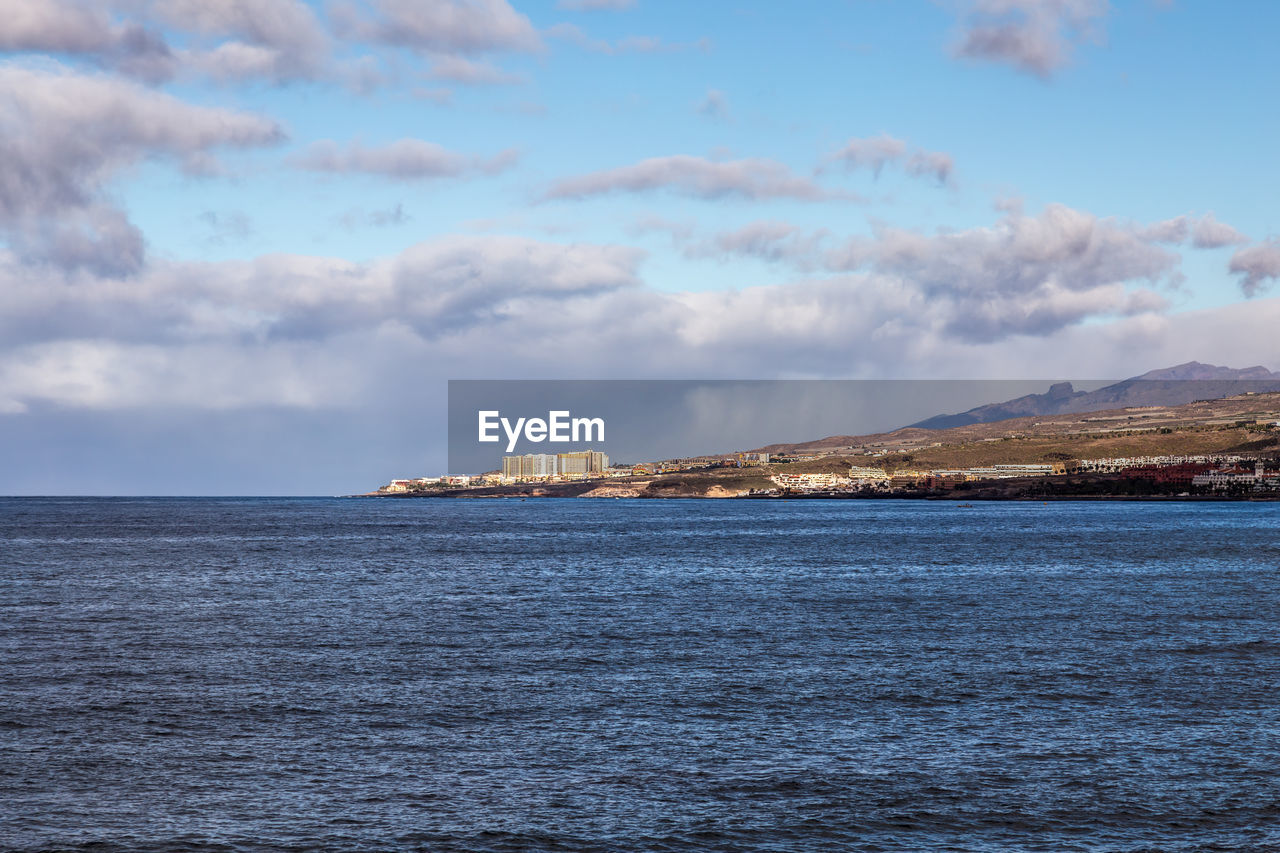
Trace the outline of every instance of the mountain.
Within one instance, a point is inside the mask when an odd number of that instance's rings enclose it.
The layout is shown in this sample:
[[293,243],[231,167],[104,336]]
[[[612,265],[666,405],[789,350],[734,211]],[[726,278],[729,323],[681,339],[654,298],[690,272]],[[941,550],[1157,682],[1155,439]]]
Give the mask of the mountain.
[[941,429],[1000,421],[1013,418],[1088,412],[1136,406],[1177,406],[1201,400],[1217,399],[1248,392],[1280,391],[1280,374],[1261,366],[1237,369],[1193,362],[1153,371],[1089,392],[1075,390],[1070,382],[1053,383],[1046,393],[1029,395],[998,403],[987,404],[961,413],[938,415],[911,425],[916,428]]
[[1153,370],[1127,381],[1131,382],[1164,380],[1185,381],[1235,381],[1258,380],[1267,381],[1280,379],[1280,372],[1273,372],[1262,366],[1256,366],[1240,369],[1228,368],[1193,361],[1168,368]]

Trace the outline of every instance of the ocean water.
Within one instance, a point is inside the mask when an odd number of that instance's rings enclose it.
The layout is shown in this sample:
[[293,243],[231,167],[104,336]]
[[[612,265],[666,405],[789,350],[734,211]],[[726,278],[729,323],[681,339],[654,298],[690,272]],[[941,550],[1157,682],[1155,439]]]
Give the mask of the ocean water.
[[536,501],[188,499],[0,499],[0,849],[113,851],[1082,850],[1280,850],[1280,504],[990,503],[968,508],[922,501]]

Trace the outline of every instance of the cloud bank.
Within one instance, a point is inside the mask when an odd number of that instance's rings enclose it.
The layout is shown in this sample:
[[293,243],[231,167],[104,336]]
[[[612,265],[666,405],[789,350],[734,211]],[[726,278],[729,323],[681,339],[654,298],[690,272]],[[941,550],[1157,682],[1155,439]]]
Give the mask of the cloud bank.
[[368,405],[426,365],[434,375],[643,375],[731,375],[776,376],[781,364],[793,375],[841,376],[947,367],[945,352],[1011,353],[1090,324],[1095,332],[1137,322],[1166,322],[1167,303],[1156,287],[1177,277],[1177,255],[1143,240],[1138,229],[1056,206],[1034,217],[1013,214],[990,227],[930,235],[891,230],[828,250],[789,224],[764,220],[704,243],[708,250],[770,255],[804,252],[826,265],[784,283],[724,291],[670,292],[647,286],[640,274],[644,253],[626,246],[551,242],[506,236],[455,236],[432,239],[368,264],[304,255],[265,255],[249,261],[208,263],[155,262],[130,281],[78,273],[47,274],[7,255],[0,266],[0,403],[11,412],[39,405],[92,408],[163,405],[226,408],[267,404],[314,408]]

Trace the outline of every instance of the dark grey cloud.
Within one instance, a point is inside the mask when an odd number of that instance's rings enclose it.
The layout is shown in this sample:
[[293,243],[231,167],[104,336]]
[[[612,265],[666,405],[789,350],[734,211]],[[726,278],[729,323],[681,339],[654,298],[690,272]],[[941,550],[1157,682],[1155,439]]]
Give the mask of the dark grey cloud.
[[910,147],[906,141],[884,134],[872,137],[851,139],[837,151],[826,158],[822,168],[835,164],[841,164],[846,170],[869,169],[878,178],[886,165],[899,164],[907,174],[918,177],[931,177],[941,184],[950,184],[954,168],[954,160],[948,153],[931,151]]
[[1241,287],[1246,296],[1255,297],[1270,283],[1280,279],[1280,238],[1272,237],[1267,240],[1239,250],[1233,255],[1229,263],[1230,272],[1241,276]]
[[67,267],[84,267],[103,274],[121,275],[136,271],[143,261],[143,237],[106,195],[107,182],[126,167],[145,160],[172,158],[190,173],[206,172],[215,167],[217,150],[277,144],[285,134],[275,122],[259,116],[190,105],[175,98],[117,79],[76,74],[69,71],[0,66],[0,231],[19,255],[29,261]]
[[1101,36],[1101,23],[1110,10],[1108,0],[971,0],[961,19],[959,42],[953,50],[960,57],[1008,64],[1021,71],[1046,79],[1069,62],[1074,47],[1083,42],[1098,40]]
[[554,183],[544,195],[544,199],[579,199],[618,192],[639,192],[667,190],[702,199],[734,197],[757,200],[786,198],[815,201],[848,196],[830,192],[809,179],[798,176],[782,163],[762,158],[716,161],[689,155],[674,155],[647,159],[635,164],[563,179]]
[[470,173],[496,174],[512,166],[518,158],[518,151],[508,150],[487,158],[453,152],[437,144],[417,139],[402,139],[383,146],[367,146],[357,140],[341,145],[332,140],[321,140],[311,144],[303,153],[293,158],[294,165],[305,170],[341,174],[362,173],[400,179],[421,179],[457,177]]

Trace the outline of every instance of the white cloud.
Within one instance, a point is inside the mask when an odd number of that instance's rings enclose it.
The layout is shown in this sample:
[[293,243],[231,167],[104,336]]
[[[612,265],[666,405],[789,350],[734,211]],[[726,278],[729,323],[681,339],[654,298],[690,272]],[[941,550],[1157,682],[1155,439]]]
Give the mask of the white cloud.
[[1154,243],[1177,244],[1188,243],[1193,247],[1199,249],[1212,249],[1248,243],[1250,239],[1232,226],[1218,221],[1212,212],[1201,216],[1183,215],[1146,226],[1138,231],[1143,238]]
[[731,256],[748,257],[771,263],[784,262],[800,270],[808,272],[820,265],[823,245],[829,234],[825,229],[807,233],[791,223],[774,220],[759,220],[747,224],[739,228],[721,232],[702,239],[695,239],[691,228],[686,226],[682,229],[654,227],[648,230],[668,230],[674,241],[683,246],[684,256],[691,258],[713,258],[724,259]]
[[35,52],[80,55],[101,66],[152,82],[160,82],[172,76],[177,69],[177,58],[159,34],[140,23],[118,21],[112,14],[111,4],[98,4],[65,0],[7,0],[0,13],[0,52]]
[[555,181],[543,197],[549,199],[578,199],[618,192],[638,192],[669,190],[685,195],[706,199],[737,197],[755,200],[784,198],[814,200],[847,197],[827,191],[809,179],[797,176],[782,163],[762,158],[743,159],[723,162],[690,155],[675,155],[646,159],[635,164]]
[[948,335],[977,340],[995,339],[1014,332],[1042,334],[1097,314],[1125,314],[1158,309],[1164,300],[1151,290],[1131,291],[1126,285],[1140,280],[1151,285],[1180,282],[1178,254],[1149,244],[1138,229],[1059,205],[1050,205],[1037,217],[1011,212],[994,227],[928,234],[883,227],[873,239],[859,238],[828,254],[827,263],[841,269],[865,269],[909,282],[925,299],[947,301],[955,311],[945,327]]
[[193,48],[186,53],[188,63],[217,79],[230,80],[265,78],[278,83],[301,79],[315,79],[327,73],[331,50],[328,38],[312,9],[300,0],[157,0],[157,13],[171,25],[199,36],[227,39],[207,48]]
[[1191,232],[1192,244],[1195,248],[1208,249],[1244,244],[1249,242],[1249,238],[1230,225],[1217,221],[1213,214],[1209,213],[1199,219],[1195,224]]
[[[1169,260],[1158,251],[1151,255],[1106,223],[1066,210],[989,229],[931,237],[887,232],[867,254],[869,269],[738,290],[674,293],[643,286],[638,272],[644,253],[622,246],[563,244],[500,236],[444,237],[364,265],[321,256],[269,255],[245,262],[193,263],[155,262],[131,281],[40,273],[9,258],[0,269],[0,401],[8,410],[47,405],[98,408],[152,405],[228,407],[275,404],[300,407],[368,405],[420,380],[423,368],[436,375],[570,374],[576,370],[598,376],[733,374],[747,376],[862,374],[893,369],[923,370],[948,350],[1013,352],[1091,319],[1104,326],[1118,317],[1159,317],[1167,305],[1153,289],[1131,286],[1128,278],[1165,275]],[[811,236],[786,223],[765,221],[726,233],[708,246],[769,256]]]
[[473,172],[495,174],[511,167],[518,158],[518,152],[508,150],[489,158],[460,154],[433,143],[416,139],[402,139],[383,146],[368,147],[357,140],[342,146],[331,140],[320,140],[311,144],[304,152],[292,159],[296,167],[312,171],[335,173],[364,173],[402,179],[423,179],[461,176]]
[[1108,0],[971,0],[961,22],[960,38],[954,52],[961,57],[1009,64],[1017,69],[1046,79],[1069,62],[1074,47],[1080,43],[1098,41],[1101,37],[1101,23],[1110,10]]
[[[111,70],[154,83],[165,82],[182,71],[199,73],[227,83],[260,78],[279,84],[295,81],[350,77],[353,85],[367,87],[372,79],[369,56],[357,61],[351,68],[333,62],[331,40],[310,5],[302,0],[112,0],[94,3],[81,0],[7,0],[0,32],[0,50],[74,55]],[[161,25],[183,47],[172,46],[160,30]]]
[[929,151],[910,147],[905,141],[885,134],[873,137],[849,139],[839,150],[827,157],[823,167],[836,163],[843,165],[846,170],[869,169],[878,178],[886,165],[899,164],[910,175],[920,177],[931,176],[940,184],[950,184],[954,168],[954,160],[948,153]]
[[77,74],[62,70],[35,70],[14,66],[0,66],[0,231],[24,259],[66,267],[85,267],[107,274],[128,274],[140,268],[144,253],[142,235],[107,198],[108,183],[120,170],[144,160],[171,158],[191,172],[207,172],[217,164],[213,154],[220,149],[269,145],[284,139],[280,125],[260,116],[190,105],[175,98],[116,79]]
[[869,168],[878,176],[886,164],[900,160],[906,154],[907,145],[904,141],[884,134],[875,137],[850,139],[843,147],[828,158],[828,162],[841,162],[847,169]]
[[[575,302],[598,300],[636,287],[641,252],[619,247],[550,244],[516,238],[457,237],[433,241],[366,266],[333,259],[275,255],[247,262],[155,264],[132,282],[38,275],[10,261],[0,268],[0,405],[13,413],[34,405],[100,409],[148,407],[222,409],[265,405],[306,408],[371,405],[417,386],[424,368],[435,372],[448,360],[462,369],[487,362],[490,353],[547,350],[522,329],[542,329],[575,310]],[[406,352],[425,357],[403,362]]]
[[710,46],[710,41],[704,38],[693,42],[683,43],[668,42],[656,36],[631,35],[612,41],[592,37],[576,25],[568,23],[559,23],[546,29],[545,34],[550,37],[567,41],[585,50],[608,55],[615,55],[633,53],[667,53],[691,50],[707,50]]
[[524,76],[510,73],[488,63],[467,59],[462,56],[445,56],[436,57],[431,64],[430,76],[434,79],[467,85],[514,85],[528,82]]
[[[692,227],[660,223],[645,230],[666,230],[687,257],[746,257],[789,266],[801,272],[859,273],[872,278],[896,281],[904,293],[911,293],[946,323],[928,331],[953,340],[996,340],[1012,334],[1044,334],[1090,317],[1120,315],[1162,310],[1166,302],[1157,289],[1181,283],[1180,254],[1152,243],[1168,230],[1168,223],[1147,227],[1105,219],[1060,205],[1050,205],[1034,217],[1014,207],[992,226],[928,233],[880,226],[873,237],[856,237],[834,245],[832,235],[825,229],[806,231],[789,223],[765,220],[700,238]],[[1178,240],[1187,239],[1184,222]]]
[[1260,293],[1269,282],[1280,280],[1280,238],[1273,237],[1263,242],[1241,249],[1234,253],[1229,263],[1230,272],[1241,276],[1241,287],[1246,296],[1253,297]]
[[634,7],[636,0],[558,0],[556,7],[560,9],[578,11],[617,10],[622,10]]
[[537,52],[543,48],[541,38],[528,18],[514,9],[506,0],[373,0],[371,15],[351,7],[340,7],[334,12],[335,22],[347,38],[377,42],[435,55],[478,54],[499,51]]

